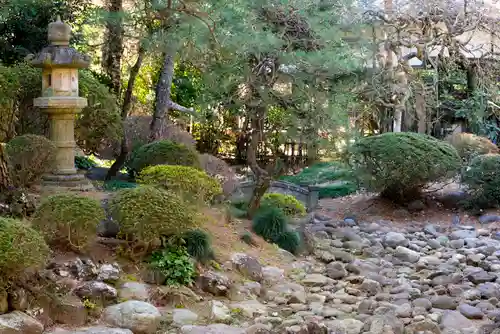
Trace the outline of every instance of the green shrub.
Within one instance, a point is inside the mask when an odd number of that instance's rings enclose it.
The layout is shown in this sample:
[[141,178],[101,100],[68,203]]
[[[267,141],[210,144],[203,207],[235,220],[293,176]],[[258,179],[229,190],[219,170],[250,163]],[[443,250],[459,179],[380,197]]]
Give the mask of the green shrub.
[[28,187],[39,182],[43,174],[51,171],[54,166],[56,152],[56,148],[55,144],[45,137],[36,135],[24,135],[13,138],[7,145],[6,148],[10,164],[12,179],[15,185],[21,187]]
[[491,153],[495,154],[499,153],[498,147],[494,144],[487,138],[479,136],[469,133],[456,133],[446,137],[445,140],[455,148],[460,156],[465,162],[469,162],[475,157],[479,155],[487,154]]
[[247,244],[247,245],[252,246],[257,246],[257,244],[253,238],[252,234],[250,232],[246,231],[240,235],[240,240]]
[[278,193],[268,193],[263,196],[261,202],[261,206],[269,206],[276,207],[282,209],[285,214],[289,216],[302,215],[306,215],[306,209],[304,204],[291,195],[286,195]]
[[350,151],[351,163],[361,184],[370,191],[380,192],[382,196],[401,203],[414,199],[419,196],[422,189],[427,183],[442,180],[454,176],[460,168],[461,160],[455,149],[449,144],[426,135],[414,133],[403,132],[401,133],[389,133],[363,138],[353,145]]
[[286,181],[297,185],[304,186],[314,185],[331,182],[338,180],[342,180],[347,179],[351,177],[350,173],[347,167],[338,162],[334,161],[335,162],[321,162],[317,163],[305,168],[299,173],[295,175],[287,175],[280,177],[280,180]]
[[170,286],[180,286],[192,284],[195,272],[194,264],[185,247],[174,245],[168,245],[167,248],[153,252],[150,262],[152,268],[159,271],[166,279],[164,284]]
[[97,166],[97,164],[92,158],[85,156],[75,156],[75,168],[82,170],[89,170]]
[[210,237],[208,233],[200,229],[196,229],[185,233],[182,237],[183,241],[184,240],[187,251],[191,256],[199,262],[205,263],[213,258],[213,250],[211,245],[211,241]]
[[281,234],[278,237],[275,243],[281,248],[295,255],[297,254],[300,249],[301,243],[300,238],[297,232],[293,231],[286,231]]
[[358,189],[356,184],[349,182],[345,182],[347,183],[342,183],[329,185],[321,186],[319,190],[319,199],[330,198],[335,198],[347,196],[355,193]]
[[462,183],[467,186],[470,197],[465,205],[470,209],[482,209],[496,207],[500,207],[500,155],[496,154],[479,155],[472,159],[469,166],[464,171],[462,174]]
[[280,208],[274,207],[263,207],[258,210],[255,215],[253,219],[252,227],[254,232],[265,240],[269,242],[275,243],[278,238],[282,234],[287,231],[287,218],[284,212]]
[[222,194],[222,189],[220,183],[215,179],[207,175],[205,172],[192,167],[184,166],[162,165],[150,166],[144,169],[139,175],[137,179],[137,183],[148,185],[158,185],[168,190],[178,193],[186,198],[208,202],[212,201],[215,196]]
[[137,175],[139,173],[145,168],[149,166],[162,165],[179,165],[199,168],[200,164],[197,152],[195,150],[184,145],[167,140],[161,140],[141,146],[133,151],[127,163],[127,167],[133,176]]
[[0,287],[4,287],[24,273],[26,269],[36,269],[43,268],[49,254],[49,249],[42,235],[37,231],[29,227],[26,223],[8,218],[0,218]]
[[86,247],[95,239],[97,226],[105,217],[105,213],[99,201],[88,197],[81,196],[74,194],[60,194],[51,196],[43,200],[35,213],[32,221],[34,227],[44,235],[48,243],[78,249]]
[[116,191],[121,189],[125,189],[136,188],[137,184],[136,183],[118,180],[110,180],[103,183],[103,189],[107,191]]
[[109,206],[110,212],[113,218],[120,226],[120,235],[127,239],[134,238],[140,242],[151,243],[157,240],[162,236],[180,235],[188,231],[196,228],[200,220],[196,209],[176,194],[164,190],[146,186],[119,190],[109,202]]

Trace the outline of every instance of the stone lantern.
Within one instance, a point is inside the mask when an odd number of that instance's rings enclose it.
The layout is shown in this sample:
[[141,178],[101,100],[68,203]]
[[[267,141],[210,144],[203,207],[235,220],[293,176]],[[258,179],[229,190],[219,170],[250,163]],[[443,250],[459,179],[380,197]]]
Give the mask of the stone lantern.
[[74,127],[76,114],[87,106],[87,99],[78,96],[78,70],[89,66],[91,60],[88,56],[81,54],[73,48],[69,47],[69,43],[71,35],[71,27],[61,21],[59,16],[56,21],[48,25],[48,38],[50,45],[45,48],[38,54],[31,59],[33,66],[42,68],[42,97],[34,98],[34,105],[39,108],[48,115],[50,123],[50,140],[54,142],[57,148],[55,167],[52,173],[44,176],[42,186],[47,187],[58,187],[83,190],[91,189],[92,185],[83,175],[78,173],[74,166],[75,148]]

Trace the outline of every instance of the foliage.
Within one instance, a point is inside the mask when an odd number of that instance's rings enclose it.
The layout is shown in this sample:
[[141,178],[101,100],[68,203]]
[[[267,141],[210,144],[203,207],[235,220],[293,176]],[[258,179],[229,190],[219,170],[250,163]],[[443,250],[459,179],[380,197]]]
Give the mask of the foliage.
[[287,218],[285,214],[281,209],[274,207],[265,207],[258,210],[253,219],[252,227],[254,232],[258,235],[265,239],[266,241],[275,243],[278,239],[287,229]]
[[455,133],[445,138],[445,140],[449,143],[455,148],[462,159],[466,162],[470,162],[475,156],[491,153],[499,153],[498,147],[494,144],[487,138],[479,136],[469,133]]
[[209,175],[217,179],[221,182],[223,192],[226,197],[229,197],[237,188],[239,184],[236,173],[233,170],[226,162],[212,155],[208,154],[201,154],[199,158],[202,169]]
[[27,187],[36,184],[44,174],[50,171],[54,165],[56,150],[55,144],[45,137],[36,135],[24,135],[13,138],[7,145],[6,149],[9,159],[12,179],[15,185],[23,187]]
[[127,167],[131,173],[134,176],[141,172],[143,169],[149,166],[162,165],[175,165],[188,166],[198,168],[199,166],[199,159],[196,151],[195,150],[184,145],[167,140],[160,140],[141,146],[134,151],[127,163]]
[[305,168],[299,173],[295,175],[286,175],[281,177],[280,179],[297,185],[304,186],[314,185],[331,182],[341,179],[346,179],[350,177],[350,174],[346,167],[338,162],[319,162]]
[[31,268],[42,269],[48,257],[49,253],[49,248],[42,236],[35,230],[29,227],[27,223],[7,218],[0,218],[0,286],[4,287],[13,280],[18,279],[20,275],[24,273],[26,269]]
[[62,194],[51,196],[43,200],[40,206],[36,211],[32,221],[34,227],[40,231],[45,237],[49,244],[61,245],[73,249],[81,249],[86,247],[95,239],[97,226],[105,217],[105,213],[99,201],[91,198],[74,194]]
[[349,182],[344,182],[346,183],[342,183],[322,186],[319,187],[319,199],[330,198],[335,198],[347,196],[355,193],[358,189],[357,185],[353,183]]
[[304,215],[306,214],[306,209],[303,203],[298,200],[292,195],[286,195],[278,193],[268,193],[263,196],[261,203],[261,207],[266,206],[276,207],[281,209],[287,216]]
[[164,284],[168,286],[174,286],[192,285],[195,272],[195,268],[188,251],[184,247],[176,245],[168,245],[167,248],[160,250],[154,252],[151,257],[150,262],[151,267],[159,271],[166,279]]
[[250,232],[246,231],[240,235],[240,240],[247,244],[247,245],[252,246],[256,246],[257,244],[253,238],[252,234]]
[[83,156],[75,156],[75,168],[82,170],[89,170],[97,166],[97,164],[91,157]]
[[0,114],[0,142],[5,142],[11,139],[15,133],[15,124],[16,116],[14,106],[21,84],[18,76],[15,70],[6,66],[0,65],[0,108],[3,110]]
[[286,231],[281,234],[278,237],[275,242],[279,247],[295,255],[297,254],[300,249],[301,245],[301,241],[298,233],[294,231]]
[[120,180],[112,180],[104,182],[103,186],[104,190],[109,191],[116,191],[121,189],[125,189],[136,188],[138,184],[134,183]]
[[462,174],[462,181],[467,187],[470,197],[467,201],[466,206],[476,209],[482,209],[500,206],[500,155],[496,154],[487,154],[474,157]]
[[196,229],[191,231],[186,232],[182,237],[183,241],[184,240],[187,251],[194,259],[202,263],[205,263],[213,258],[213,250],[211,244],[211,239],[208,233],[200,229]]
[[369,191],[380,192],[382,196],[389,198],[397,202],[403,202],[413,199],[420,194],[421,190],[427,183],[442,180],[455,175],[460,168],[461,160],[455,149],[450,145],[444,142],[423,134],[401,132],[403,133],[389,133],[363,138],[358,141],[351,147],[350,152],[351,163],[361,184],[366,187]]
[[149,244],[157,240],[162,236],[180,235],[197,227],[200,220],[196,209],[190,205],[179,196],[173,193],[164,190],[146,186],[119,190],[109,202],[110,213],[120,226],[120,235],[128,239],[134,239]]
[[88,153],[93,153],[98,152],[103,147],[108,145],[113,142],[121,140],[122,136],[122,121],[117,102],[117,97],[111,93],[108,87],[103,84],[89,70],[82,70],[79,75],[79,88],[80,96],[88,98],[88,105],[78,115],[75,128],[76,143]]
[[345,166],[339,162],[334,161],[332,162],[320,162],[305,168],[296,175],[287,175],[280,177],[281,180],[301,186],[319,185],[319,198],[334,198],[346,196],[356,192],[358,187],[354,181],[353,178],[352,172],[348,170],[348,166]]
[[192,167],[182,166],[159,165],[157,166],[150,166],[141,171],[137,179],[138,184],[153,185],[157,185],[177,193],[187,199],[192,199],[210,203],[214,197],[222,193],[221,186],[217,180],[209,176],[204,172]]
[[[64,20],[73,23],[79,23],[77,28],[81,28],[86,22],[93,7],[92,0],[0,0],[0,62],[10,65],[23,60],[28,54],[38,52],[48,44],[47,37],[47,27],[49,23],[54,21],[57,15],[61,15]],[[82,41],[82,31],[78,29],[73,30],[72,43],[78,43]]]

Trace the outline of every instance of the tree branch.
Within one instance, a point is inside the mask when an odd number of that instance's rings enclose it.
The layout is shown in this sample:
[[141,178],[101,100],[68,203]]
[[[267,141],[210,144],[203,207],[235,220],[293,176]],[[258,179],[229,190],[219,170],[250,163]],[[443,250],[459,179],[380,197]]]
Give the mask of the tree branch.
[[173,110],[189,114],[193,116],[197,116],[197,114],[194,110],[193,108],[188,108],[178,104],[170,100],[167,104],[167,107],[169,110]]

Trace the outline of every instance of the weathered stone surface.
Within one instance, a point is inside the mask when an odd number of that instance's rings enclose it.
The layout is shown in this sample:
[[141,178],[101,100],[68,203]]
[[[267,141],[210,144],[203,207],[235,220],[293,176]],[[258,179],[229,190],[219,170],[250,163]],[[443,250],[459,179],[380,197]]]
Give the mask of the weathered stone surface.
[[43,331],[43,325],[35,319],[31,317],[26,314],[19,311],[15,311],[7,314],[0,315],[0,334],[41,334]]
[[140,301],[129,301],[108,307],[103,311],[102,319],[104,322],[116,327],[130,329],[135,334],[151,334],[156,333],[161,319],[161,315],[158,309],[152,305],[148,303]]

